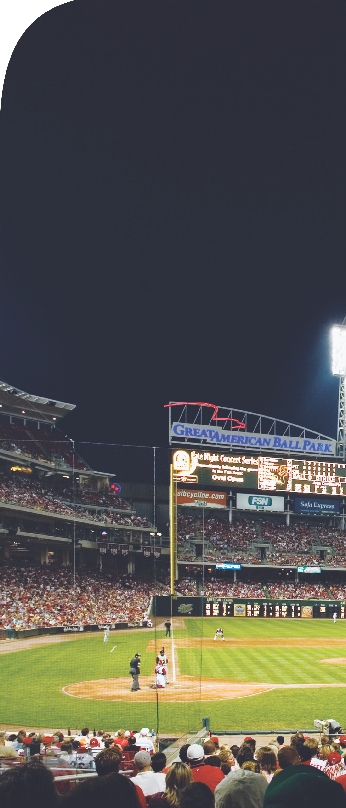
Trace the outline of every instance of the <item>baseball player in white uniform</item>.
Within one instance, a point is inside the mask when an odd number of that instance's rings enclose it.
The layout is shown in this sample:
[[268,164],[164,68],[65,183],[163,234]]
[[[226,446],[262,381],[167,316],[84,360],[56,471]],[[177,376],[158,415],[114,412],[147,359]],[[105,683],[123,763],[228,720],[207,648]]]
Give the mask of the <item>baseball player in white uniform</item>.
[[168,673],[168,668],[167,666],[168,662],[168,658],[166,654],[165,655],[165,650],[163,646],[158,655],[157,662],[162,665],[165,669],[165,684],[169,684]]

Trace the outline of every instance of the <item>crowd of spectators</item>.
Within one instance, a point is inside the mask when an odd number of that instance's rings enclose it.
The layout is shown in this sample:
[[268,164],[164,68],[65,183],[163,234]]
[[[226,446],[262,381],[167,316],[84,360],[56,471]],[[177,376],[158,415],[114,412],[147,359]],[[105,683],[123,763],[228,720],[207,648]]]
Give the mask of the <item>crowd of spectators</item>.
[[41,627],[75,625],[114,625],[118,623],[140,624],[149,607],[152,594],[169,594],[169,587],[165,584],[151,584],[138,579],[131,575],[117,576],[105,573],[76,572],[75,587],[73,572],[71,568],[61,568],[50,565],[49,568],[8,566],[0,568],[0,627],[18,630]]
[[293,582],[281,581],[277,583],[271,581],[268,585],[269,596],[278,599],[298,599],[302,600],[314,598],[321,599],[329,599],[330,596],[327,588],[322,583],[309,583],[311,584],[300,582],[299,583]]
[[48,431],[48,429],[39,429],[33,425],[27,426],[19,424],[11,424],[8,420],[1,419],[0,424],[0,448],[16,455],[21,455],[28,458],[53,463],[60,462],[67,467],[81,470],[85,470],[89,468],[85,461],[75,452],[74,454],[71,448],[71,441],[56,436],[56,432]]
[[[285,737],[280,735],[258,748],[254,738],[246,736],[240,746],[221,743],[216,735],[181,746],[173,763],[167,766],[166,753],[154,751],[155,735],[151,740],[149,729],[144,727],[139,731],[121,729],[116,733],[92,732],[86,727],[72,737],[59,731],[53,735],[27,734],[25,730],[12,733],[0,733],[0,747],[5,766],[0,775],[0,799],[4,804],[23,803],[42,808],[58,805],[58,792],[62,793],[60,804],[77,808],[90,808],[99,802],[106,808],[118,804],[126,804],[130,808],[241,808],[248,806],[255,808],[323,808],[327,805],[340,808],[346,804],[346,774],[345,757],[346,737],[308,737],[297,731],[285,742]],[[72,788],[67,775],[68,769],[84,773],[84,783]],[[18,767],[20,757],[30,759]],[[58,779],[64,773],[64,782]]]
[[202,587],[197,585],[197,580],[187,577],[178,581],[176,585],[176,592],[184,596],[193,596],[202,595],[206,597],[215,597],[220,598],[224,597],[235,598],[243,597],[252,598],[266,598],[266,593],[261,584],[256,582],[226,582],[209,579],[205,581]]
[[345,532],[336,527],[332,526],[326,526],[318,523],[315,530],[316,534],[316,539],[320,545],[326,547],[330,547],[336,550],[343,551],[345,554],[346,542],[346,536]]
[[[168,595],[170,590],[168,577],[155,582],[143,580],[132,575],[122,575],[103,572],[76,570],[75,579],[72,568],[51,564],[47,567],[37,566],[18,566],[10,564],[0,568],[0,628],[17,630],[44,627],[61,626],[114,625],[118,623],[141,624],[148,613],[153,595]],[[218,579],[210,575],[203,581],[191,575],[176,581],[176,594],[183,596],[204,596],[210,598],[254,598],[297,599],[302,600],[314,598],[346,600],[346,585],[297,582],[282,580],[271,580],[266,583],[255,580],[235,581]]]
[[329,583],[329,589],[332,594],[333,598],[337,599],[338,600],[345,600],[346,598],[346,585],[344,584],[337,584]]
[[112,492],[112,489],[104,488],[98,491],[94,491],[90,488],[86,488],[76,483],[74,492],[70,489],[65,488],[62,494],[62,499],[72,501],[78,503],[90,505],[95,507],[108,509],[110,510],[114,509],[131,510],[130,504],[120,496]]
[[295,566],[299,565],[314,566],[321,566],[320,547],[331,548],[323,560],[325,566],[343,566],[346,554],[346,533],[336,527],[323,525],[319,520],[313,526],[301,519],[291,520],[290,527],[278,519],[237,517],[231,525],[225,517],[215,516],[202,518],[195,514],[191,516],[180,513],[178,519],[178,553],[181,560],[192,561],[201,557],[201,551],[205,561],[226,560],[236,563],[286,565]]
[[[187,577],[180,580],[176,586],[176,592],[184,596],[190,596],[203,595],[209,598],[254,598],[266,599],[270,598],[302,600],[315,598],[320,599],[330,599],[329,587],[318,583],[313,583],[278,581],[271,581],[265,584],[253,581],[226,582],[211,578],[204,581],[202,586],[192,577]],[[342,587],[330,587],[335,599],[346,599],[346,586]],[[340,592],[340,598],[335,592]]]
[[314,535],[310,526],[302,521],[297,521],[288,526],[276,520],[271,521],[267,519],[258,520],[258,534],[260,539],[270,542],[276,550],[295,551],[305,552],[310,551]]
[[[60,495],[46,483],[25,476],[10,477],[4,473],[0,473],[0,502],[31,509],[35,511],[47,512],[59,515],[69,516],[74,519],[91,521],[101,525],[116,525],[146,527],[150,526],[149,519],[133,514],[124,514],[111,509],[109,505],[105,507],[100,505],[100,510],[90,509],[85,506],[66,502],[66,494]],[[113,509],[116,507],[110,495],[106,495],[106,500],[112,502]],[[82,501],[87,502],[89,495],[85,490]],[[91,499],[94,500],[94,493],[91,491]],[[82,489],[78,489],[78,496]]]

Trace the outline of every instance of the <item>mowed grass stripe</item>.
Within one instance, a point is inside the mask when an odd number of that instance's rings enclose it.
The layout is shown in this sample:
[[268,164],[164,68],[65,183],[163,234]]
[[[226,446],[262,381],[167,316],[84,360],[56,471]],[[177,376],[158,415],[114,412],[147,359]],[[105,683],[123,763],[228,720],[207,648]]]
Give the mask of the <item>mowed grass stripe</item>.
[[[281,638],[313,638],[344,639],[346,644],[346,620],[340,620],[334,625],[333,621],[326,619],[309,619],[299,618],[295,619],[271,618],[186,618],[186,630],[189,637],[213,637],[218,626],[222,627],[226,638]],[[186,634],[176,632],[175,636],[186,636]]]
[[219,646],[215,649],[203,649],[202,664],[199,650],[195,648],[187,649],[178,649],[179,666],[181,674],[198,677],[202,675],[207,678],[227,679],[242,682],[256,682],[286,684],[333,683],[346,682],[346,665],[339,666],[320,663],[320,659],[330,657],[330,649],[311,649],[307,652],[298,648],[248,648],[244,649],[240,648],[231,649]]

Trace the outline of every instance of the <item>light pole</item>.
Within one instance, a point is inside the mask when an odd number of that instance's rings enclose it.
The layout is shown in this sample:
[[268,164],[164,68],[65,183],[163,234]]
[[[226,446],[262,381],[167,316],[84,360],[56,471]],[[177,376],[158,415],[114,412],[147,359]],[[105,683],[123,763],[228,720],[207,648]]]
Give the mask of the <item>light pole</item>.
[[346,317],[341,325],[333,325],[331,329],[331,352],[332,374],[339,377],[339,392],[338,413],[337,436],[337,455],[346,461]]

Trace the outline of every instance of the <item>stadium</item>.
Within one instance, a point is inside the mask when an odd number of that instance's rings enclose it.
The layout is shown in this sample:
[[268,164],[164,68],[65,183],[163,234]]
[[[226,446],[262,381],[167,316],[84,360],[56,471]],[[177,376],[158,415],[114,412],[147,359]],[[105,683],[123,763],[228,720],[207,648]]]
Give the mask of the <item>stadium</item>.
[[[236,737],[305,731],[333,735],[345,727],[346,647],[345,505],[346,471],[344,395],[345,367],[334,370],[340,378],[337,440],[277,419],[202,402],[172,402],[166,405],[169,419],[169,446],[163,448],[77,443],[64,434],[63,419],[75,405],[28,394],[1,381],[0,388],[0,659],[2,683],[1,729],[15,734],[21,726],[38,733],[76,733],[83,726],[94,728],[94,736],[125,727],[128,732],[151,727],[157,743],[176,752],[182,738],[204,738],[209,732]],[[140,660],[140,670],[133,670],[135,654]]]

